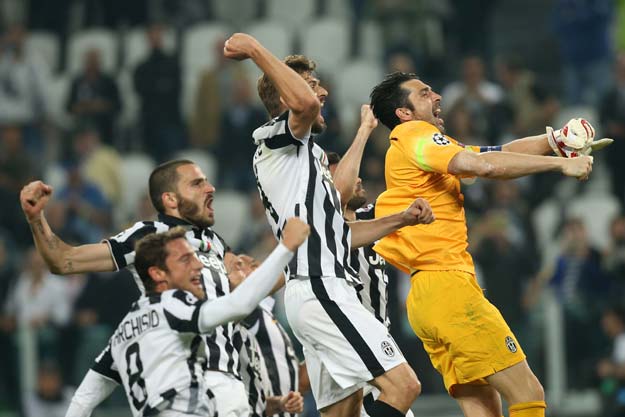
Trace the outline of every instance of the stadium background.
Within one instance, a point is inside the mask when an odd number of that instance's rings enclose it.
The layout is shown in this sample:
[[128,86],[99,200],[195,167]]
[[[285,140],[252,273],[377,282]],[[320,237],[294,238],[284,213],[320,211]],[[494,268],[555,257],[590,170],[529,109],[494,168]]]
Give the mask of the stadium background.
[[[58,278],[50,275],[32,249],[30,234],[19,207],[18,192],[25,183],[39,177],[56,188],[46,216],[63,240],[75,244],[99,241],[137,220],[154,216],[144,190],[149,172],[158,161],[185,156],[198,163],[216,187],[216,228],[234,249],[262,258],[274,244],[255,187],[250,165],[253,148],[249,132],[267,118],[255,94],[256,69],[248,63],[227,62],[220,56],[224,39],[236,30],[252,33],[278,56],[299,52],[317,60],[320,77],[331,94],[323,110],[329,129],[318,140],[326,150],[345,151],[356,131],[360,104],[367,102],[369,90],[387,71],[415,71],[440,94],[449,135],[469,144],[499,144],[510,139],[543,132],[545,125],[560,127],[572,116],[590,119],[600,136],[614,137],[617,143],[596,157],[591,179],[583,184],[551,173],[511,182],[480,181],[464,188],[471,248],[486,295],[500,308],[528,354],[530,364],[546,387],[551,416],[605,416],[625,399],[620,391],[625,380],[598,375],[598,362],[612,356],[625,329],[618,314],[607,314],[622,302],[625,273],[625,219],[621,213],[625,192],[625,54],[625,0],[607,0],[289,0],[0,0],[0,416],[62,416],[72,392],[138,293],[127,272]],[[415,415],[460,416],[408,325],[403,304],[409,280],[393,271],[390,280],[392,331],[423,384],[423,394],[414,405]],[[369,142],[360,174],[371,198],[383,189],[383,162],[387,131],[379,127]],[[98,416],[130,416],[125,398],[120,390],[94,413]],[[152,43],[162,43],[162,53],[152,53],[146,32],[150,27]]]

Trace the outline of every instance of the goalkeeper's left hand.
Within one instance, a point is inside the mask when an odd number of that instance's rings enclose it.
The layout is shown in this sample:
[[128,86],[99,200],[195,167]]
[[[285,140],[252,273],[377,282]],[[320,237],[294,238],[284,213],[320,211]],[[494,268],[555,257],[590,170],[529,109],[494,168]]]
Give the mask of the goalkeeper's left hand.
[[613,143],[614,140],[610,138],[594,139],[594,129],[589,122],[583,119],[572,119],[564,126],[569,129],[569,124],[575,121],[580,122],[587,125],[592,133],[592,137],[587,140],[580,148],[579,142],[579,138],[573,137],[568,137],[562,133],[565,128],[556,130],[549,126],[546,127],[546,132],[549,145],[557,156],[569,158],[581,155],[589,155],[594,151],[599,150]]

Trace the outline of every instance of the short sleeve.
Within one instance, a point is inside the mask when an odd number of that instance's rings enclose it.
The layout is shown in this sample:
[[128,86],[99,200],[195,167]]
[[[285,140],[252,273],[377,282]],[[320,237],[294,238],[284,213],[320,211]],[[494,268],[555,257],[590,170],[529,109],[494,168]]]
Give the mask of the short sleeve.
[[200,308],[204,301],[198,299],[189,292],[180,290],[175,290],[164,294],[161,300],[162,305],[165,316],[170,327],[174,330],[183,333],[200,333],[198,325],[199,316],[200,312]]
[[411,153],[413,160],[422,170],[430,172],[448,173],[448,165],[454,156],[465,149],[452,139],[437,131],[432,133],[421,134],[410,141],[412,145]]
[[136,222],[133,226],[114,236],[103,241],[109,245],[117,270],[121,270],[127,266],[134,264],[135,252],[135,243],[148,234],[155,233],[157,229],[153,222]]

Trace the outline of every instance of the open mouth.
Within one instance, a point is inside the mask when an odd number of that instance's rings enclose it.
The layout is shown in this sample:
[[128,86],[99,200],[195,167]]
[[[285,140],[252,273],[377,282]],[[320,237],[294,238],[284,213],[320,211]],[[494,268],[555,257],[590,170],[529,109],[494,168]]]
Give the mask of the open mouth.
[[214,211],[212,207],[213,198],[211,197],[206,199],[205,206],[211,213]]
[[433,115],[437,120],[439,124],[441,124],[445,121],[440,117],[440,115],[442,111],[440,107],[436,107],[438,108],[433,109]]

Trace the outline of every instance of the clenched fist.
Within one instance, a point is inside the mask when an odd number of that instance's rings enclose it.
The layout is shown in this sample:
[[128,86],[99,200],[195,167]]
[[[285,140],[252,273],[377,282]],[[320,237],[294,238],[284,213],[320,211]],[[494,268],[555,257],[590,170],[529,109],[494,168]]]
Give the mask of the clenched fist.
[[224,43],[224,57],[237,60],[244,60],[250,58],[255,49],[260,46],[259,42],[253,37],[244,33],[235,33]]
[[436,219],[429,204],[426,199],[420,198],[416,198],[413,202],[409,207],[402,212],[403,222],[405,226],[420,224],[427,224],[431,223]]
[[53,188],[41,181],[34,181],[23,187],[20,193],[20,201],[22,209],[28,221],[31,222],[39,218],[43,210],[47,204],[53,192]]

